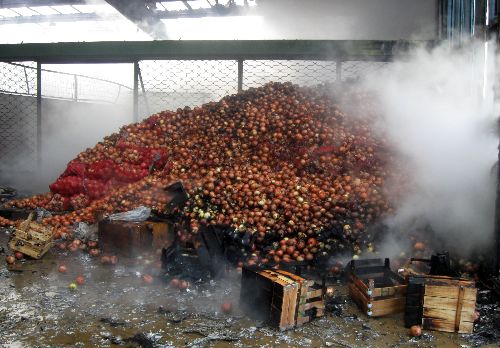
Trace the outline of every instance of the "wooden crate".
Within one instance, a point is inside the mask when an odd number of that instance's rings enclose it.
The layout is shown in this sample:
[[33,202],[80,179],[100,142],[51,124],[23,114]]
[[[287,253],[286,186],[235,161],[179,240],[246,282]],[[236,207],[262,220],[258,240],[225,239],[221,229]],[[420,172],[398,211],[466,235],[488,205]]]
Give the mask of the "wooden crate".
[[117,254],[123,256],[137,256],[143,252],[147,252],[156,249],[160,249],[168,246],[174,241],[174,233],[171,223],[160,221],[149,221],[137,222],[121,221],[101,220],[98,225],[98,238],[100,246],[104,254]]
[[169,246],[174,242],[175,238],[175,234],[173,224],[168,222],[162,221],[146,221],[146,225],[150,230],[152,234],[152,245],[153,249],[160,249],[165,248]]
[[285,276],[297,282],[299,286],[296,314],[296,326],[300,326],[303,324],[308,322],[317,317],[320,317],[324,315],[324,310],[325,306],[324,301],[324,295],[323,288],[312,280],[308,280],[289,272],[282,270],[276,270],[276,272]]
[[52,245],[54,235],[52,230],[42,225],[32,221],[34,214],[31,212],[27,220],[23,221],[19,227],[14,232],[9,243],[9,247],[14,251],[18,251],[35,259],[39,259],[49,250]]
[[373,259],[369,260],[354,260],[349,263],[348,287],[350,296],[365,314],[371,317],[378,317],[403,312],[406,304],[406,294],[407,286],[403,277],[394,272],[390,268],[389,259],[385,259],[383,263],[381,259]]
[[243,309],[251,316],[264,321],[282,330],[284,330],[299,326],[317,316],[323,315],[324,305],[322,292],[313,286],[313,282],[285,271],[264,270],[256,267],[244,267],[242,273],[241,300]]
[[476,306],[476,300],[477,290],[473,281],[469,280],[444,276],[410,276],[408,283],[408,291],[405,312],[405,326],[420,325],[425,329],[429,329],[447,332],[468,333],[472,333]]

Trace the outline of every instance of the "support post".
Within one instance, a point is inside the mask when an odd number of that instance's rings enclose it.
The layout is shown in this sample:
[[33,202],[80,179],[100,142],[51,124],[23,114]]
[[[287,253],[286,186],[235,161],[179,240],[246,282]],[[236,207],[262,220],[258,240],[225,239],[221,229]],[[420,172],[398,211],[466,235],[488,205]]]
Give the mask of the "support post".
[[75,73],[74,78],[74,97],[75,101],[78,101],[78,87],[77,76]]
[[42,77],[42,71],[41,64],[38,60],[37,65],[37,97],[36,101],[37,111],[36,134],[36,144],[37,162],[37,166],[40,170],[42,163],[42,85],[41,81]]
[[26,67],[23,67],[24,71],[25,78],[26,84],[27,93],[28,95],[30,94],[30,90],[28,77],[26,69]]
[[242,92],[243,86],[243,66],[244,62],[242,59],[238,59],[238,84],[237,89],[238,87],[238,93]]
[[342,62],[341,60],[337,60],[336,63],[336,81],[337,83],[341,82],[342,74],[341,75],[342,67]]
[[138,61],[134,61],[134,76],[133,97],[133,120],[134,122],[138,122],[139,117],[138,102],[138,83],[139,69],[139,65]]
[[[495,239],[494,262],[494,275],[500,280],[500,144],[499,142],[498,151],[498,159],[496,167],[497,172],[496,179],[497,180],[496,185],[496,198],[495,207],[494,230]],[[500,119],[497,119],[497,131],[500,132]]]
[[138,77],[141,87],[142,95],[146,110],[146,114],[149,116],[150,115],[150,111],[149,104],[147,98],[146,92],[143,80],[142,75],[140,68],[140,66],[138,66]]
[[[494,260],[494,274],[497,278],[497,293],[500,293],[500,141],[499,139],[498,152],[498,160],[496,166],[497,171],[496,180],[497,178],[496,187],[496,196],[495,209],[494,228],[495,241]],[[500,53],[500,29],[498,22],[491,28],[485,28],[486,33],[485,38],[486,41],[494,39],[496,42],[496,48],[495,57]],[[498,108],[493,109],[497,120],[497,133],[500,137],[500,116],[498,112]],[[498,82],[494,84],[494,100],[497,101],[500,97]],[[493,17],[499,18],[500,13],[500,8],[496,7],[496,12]]]

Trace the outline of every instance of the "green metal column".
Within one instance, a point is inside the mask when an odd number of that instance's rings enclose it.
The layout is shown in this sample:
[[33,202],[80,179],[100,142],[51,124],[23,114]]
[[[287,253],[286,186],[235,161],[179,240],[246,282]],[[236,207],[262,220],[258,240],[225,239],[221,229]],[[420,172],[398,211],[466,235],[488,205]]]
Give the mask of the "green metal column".
[[37,166],[40,170],[42,163],[42,85],[41,81],[42,77],[42,72],[41,63],[37,61],[37,92],[36,103],[37,107],[36,124],[36,144],[37,162]]
[[134,76],[133,97],[133,120],[134,122],[138,122],[139,117],[138,102],[138,83],[139,69],[139,65],[138,61],[134,61]]
[[243,88],[243,67],[244,61],[241,59],[240,59],[236,62],[238,62],[238,86],[238,93],[242,92]]

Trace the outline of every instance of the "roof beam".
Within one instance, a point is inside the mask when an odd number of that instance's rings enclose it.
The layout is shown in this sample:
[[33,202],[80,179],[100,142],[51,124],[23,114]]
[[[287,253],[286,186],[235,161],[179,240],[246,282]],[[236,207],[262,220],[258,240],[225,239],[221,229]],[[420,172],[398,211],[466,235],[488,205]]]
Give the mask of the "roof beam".
[[189,4],[187,0],[184,0],[182,1],[185,6],[188,10],[192,10],[192,8],[190,4]]
[[156,12],[150,9],[147,3],[141,0],[130,0],[126,1],[118,0],[106,0],[106,2],[112,6],[124,16],[131,21],[142,30],[153,38],[158,40],[167,38],[165,27],[161,19],[157,16]]
[[423,44],[431,47],[439,43],[435,41],[408,41],[326,40],[221,40],[216,41],[202,40],[191,40],[187,41],[173,40],[165,41],[129,41],[95,42],[41,43],[15,44],[0,44],[0,61],[8,62],[15,61],[39,61],[43,63],[80,63],[131,62],[136,60],[159,59],[224,59],[228,60],[245,59],[281,59],[348,60],[360,60],[387,61],[392,59],[395,54],[406,52],[409,48]]

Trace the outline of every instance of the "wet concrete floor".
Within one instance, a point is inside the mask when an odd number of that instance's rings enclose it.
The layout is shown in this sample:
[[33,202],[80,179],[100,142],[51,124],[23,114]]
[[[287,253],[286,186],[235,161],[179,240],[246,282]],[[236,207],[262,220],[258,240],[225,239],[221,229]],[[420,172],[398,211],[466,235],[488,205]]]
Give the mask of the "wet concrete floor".
[[[467,335],[463,335],[426,331],[421,338],[411,338],[403,325],[402,315],[376,319],[370,319],[363,315],[347,297],[345,286],[336,285],[336,293],[326,316],[306,324],[300,328],[281,332],[245,317],[238,307],[239,291],[239,275],[234,273],[221,280],[201,283],[194,282],[187,291],[182,292],[169,286],[167,282],[160,278],[159,256],[152,254],[132,260],[120,260],[116,266],[103,265],[95,258],[82,251],[70,252],[53,248],[40,260],[19,260],[9,271],[5,262],[0,262],[0,346],[5,347],[362,347],[470,347],[478,345]],[[5,230],[0,230],[0,248],[2,260],[10,252],[7,247],[8,235]],[[231,314],[221,314],[220,306],[223,301],[232,301],[233,307]],[[68,286],[80,275],[85,278],[85,283],[72,290]],[[155,275],[153,283],[148,284],[142,279],[144,274]],[[57,268],[63,264],[67,266],[68,272],[60,273]],[[484,347],[497,347],[497,344],[489,344]]]

